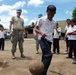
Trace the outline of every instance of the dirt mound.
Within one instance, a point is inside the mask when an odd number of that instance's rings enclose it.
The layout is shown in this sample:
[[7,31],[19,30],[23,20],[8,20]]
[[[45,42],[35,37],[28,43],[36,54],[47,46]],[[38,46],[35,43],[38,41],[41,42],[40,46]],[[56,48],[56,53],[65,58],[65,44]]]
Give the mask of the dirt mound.
[[5,61],[7,60],[0,59],[0,71],[4,68],[7,62]]

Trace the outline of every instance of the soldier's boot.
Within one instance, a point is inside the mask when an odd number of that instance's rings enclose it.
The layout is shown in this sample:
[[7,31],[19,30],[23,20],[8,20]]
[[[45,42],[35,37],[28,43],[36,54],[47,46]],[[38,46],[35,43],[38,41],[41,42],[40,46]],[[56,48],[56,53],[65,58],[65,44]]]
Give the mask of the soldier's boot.
[[25,58],[24,54],[22,53],[21,52],[21,57],[24,58]]
[[16,53],[12,52],[12,59],[13,59],[17,58],[15,56],[15,54]]

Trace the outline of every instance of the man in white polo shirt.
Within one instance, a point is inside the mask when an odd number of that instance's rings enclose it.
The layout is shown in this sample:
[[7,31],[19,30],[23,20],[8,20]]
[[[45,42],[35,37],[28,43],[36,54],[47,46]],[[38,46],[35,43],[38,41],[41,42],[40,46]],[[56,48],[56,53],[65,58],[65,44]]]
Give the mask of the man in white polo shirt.
[[72,50],[74,50],[74,59],[75,63],[74,61],[73,64],[76,64],[76,30],[75,22],[72,18],[71,22],[71,26],[68,28],[67,35],[70,35],[68,36],[69,44],[69,51],[67,59],[68,58],[72,58]]
[[56,26],[56,23],[53,19],[54,16],[56,12],[56,7],[54,5],[50,5],[47,7],[46,14],[47,12],[47,17],[45,18],[43,17],[38,20],[37,25],[35,30],[38,34],[39,43],[41,47],[42,53],[42,61],[44,65],[44,72],[40,75],[47,75],[47,71],[50,65],[52,58],[51,48],[52,40],[52,35],[54,30]]
[[[67,37],[64,37],[64,39],[66,43],[66,53],[68,53],[69,47],[69,45],[68,34]],[[67,25],[65,27],[65,36],[66,34],[70,25],[70,19],[67,19],[66,21]]]
[[4,51],[5,43],[5,38],[6,34],[4,30],[4,29],[3,25],[1,28],[0,26],[0,50]]
[[61,28],[60,28],[58,23],[56,23],[56,28],[54,29],[53,42],[53,53],[56,53],[56,48],[57,50],[57,54],[61,53],[60,52],[59,43],[59,39],[61,31]]

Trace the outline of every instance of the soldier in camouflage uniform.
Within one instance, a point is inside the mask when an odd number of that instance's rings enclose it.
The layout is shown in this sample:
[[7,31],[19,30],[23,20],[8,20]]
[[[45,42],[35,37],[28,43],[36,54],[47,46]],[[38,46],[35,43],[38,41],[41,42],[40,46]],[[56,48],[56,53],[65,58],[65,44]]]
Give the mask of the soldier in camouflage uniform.
[[[12,48],[11,52],[12,50],[12,55],[13,57],[11,58],[15,59],[16,58],[15,55],[17,43],[18,41],[19,48],[21,55],[22,58],[26,58],[25,57],[23,53],[23,46],[24,38],[23,33],[25,32],[24,25],[24,21],[20,16],[22,11],[23,10],[19,9],[17,11],[17,16],[13,16],[11,19],[10,24],[10,34],[12,37],[12,41],[11,39],[12,44]],[[12,24],[13,26],[13,33],[12,30]]]
[[[34,32],[33,32],[35,36],[36,43],[36,47],[37,53],[35,54],[39,54],[39,50],[38,52],[39,48],[39,42],[38,37],[38,33],[35,32],[35,27],[34,28]],[[38,19],[42,17],[43,15],[42,14],[38,14]],[[37,24],[37,20],[36,23],[35,25]]]

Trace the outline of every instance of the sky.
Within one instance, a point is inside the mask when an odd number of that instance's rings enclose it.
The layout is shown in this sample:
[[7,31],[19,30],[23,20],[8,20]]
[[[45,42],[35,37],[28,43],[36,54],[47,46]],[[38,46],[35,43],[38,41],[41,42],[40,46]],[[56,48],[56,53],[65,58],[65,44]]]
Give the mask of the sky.
[[23,18],[25,23],[24,24],[25,26],[29,25],[33,22],[35,22],[38,18],[38,14],[40,14],[40,13],[44,15],[42,16],[46,16],[46,10],[47,6],[51,4],[56,6],[57,10],[55,15],[54,18],[55,21],[64,20],[66,20],[68,18],[72,19],[72,12],[76,6],[76,0],[0,0],[0,17],[1,21],[0,22],[4,27],[5,28],[9,28],[10,21],[11,17],[16,15],[16,11],[19,7],[20,8],[22,9],[22,13],[21,17]]

